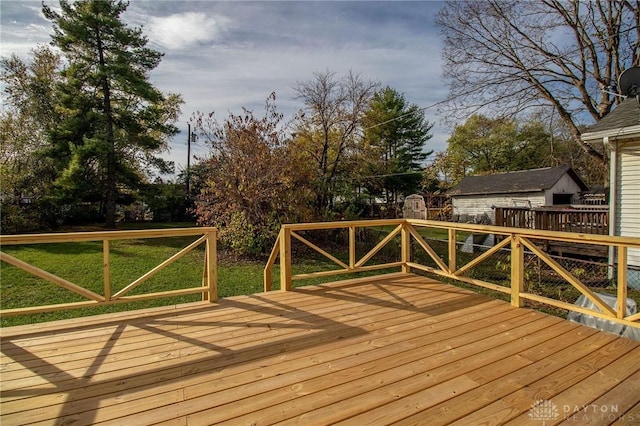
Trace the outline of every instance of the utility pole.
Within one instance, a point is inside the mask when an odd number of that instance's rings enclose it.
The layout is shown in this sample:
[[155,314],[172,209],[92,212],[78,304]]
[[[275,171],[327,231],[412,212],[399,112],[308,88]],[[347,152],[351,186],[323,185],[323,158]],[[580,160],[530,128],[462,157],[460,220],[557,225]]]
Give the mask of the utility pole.
[[186,189],[187,197],[191,196],[190,195],[190,168],[191,146],[191,128],[190,123],[187,123],[188,125],[187,140],[188,149],[187,150],[187,157],[186,180]]

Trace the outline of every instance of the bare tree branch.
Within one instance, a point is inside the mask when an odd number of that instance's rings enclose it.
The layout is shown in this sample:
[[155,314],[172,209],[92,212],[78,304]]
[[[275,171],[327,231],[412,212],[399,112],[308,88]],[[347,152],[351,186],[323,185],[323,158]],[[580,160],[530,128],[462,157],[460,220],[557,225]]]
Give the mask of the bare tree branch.
[[333,201],[334,196],[333,189],[339,174],[344,172],[344,156],[355,144],[356,131],[360,128],[361,120],[370,100],[379,84],[374,81],[364,79],[358,74],[350,72],[342,78],[337,78],[334,72],[316,72],[312,80],[298,83],[294,89],[298,98],[304,102],[306,113],[298,129],[300,149],[312,152],[312,158],[316,160],[314,167],[316,171],[316,209],[318,214],[323,214]]
[[453,117],[461,118],[476,112],[498,116],[503,115],[514,116],[540,105],[553,108],[570,131],[574,139],[585,152],[604,161],[602,154],[580,140],[580,127],[598,120],[608,114],[619,99],[601,90],[615,84],[620,74],[638,61],[633,51],[639,36],[640,13],[638,1],[624,0],[595,0],[588,2],[554,0],[514,1],[487,0],[482,2],[468,2],[450,1],[440,11],[436,21],[444,36],[444,76],[449,89],[447,112]]

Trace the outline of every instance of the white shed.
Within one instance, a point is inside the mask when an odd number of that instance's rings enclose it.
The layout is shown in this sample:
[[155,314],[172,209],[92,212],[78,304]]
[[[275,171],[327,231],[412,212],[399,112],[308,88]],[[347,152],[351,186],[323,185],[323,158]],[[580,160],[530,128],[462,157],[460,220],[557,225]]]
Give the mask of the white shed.
[[457,185],[448,192],[452,199],[453,215],[463,222],[472,221],[478,222],[481,218],[486,217],[490,223],[495,223],[494,207],[535,207],[570,204],[578,197],[579,193],[589,189],[570,166],[561,166],[494,174],[483,176],[467,176]]
[[[597,123],[585,130],[581,137],[584,142],[602,142],[609,151],[610,155],[610,234],[634,237],[640,237],[640,101],[635,97],[629,97],[619,105],[610,113]],[[629,277],[629,283],[636,283],[640,283],[640,249],[630,249],[628,253]],[[610,261],[615,262],[614,253],[610,252]]]

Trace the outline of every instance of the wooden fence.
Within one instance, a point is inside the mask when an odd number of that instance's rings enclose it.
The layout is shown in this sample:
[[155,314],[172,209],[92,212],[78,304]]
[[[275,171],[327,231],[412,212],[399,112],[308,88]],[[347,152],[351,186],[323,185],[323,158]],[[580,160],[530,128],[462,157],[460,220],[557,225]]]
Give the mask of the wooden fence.
[[[102,241],[103,271],[103,294],[98,294],[1,251],[0,260],[84,297],[89,300],[79,302],[0,310],[0,315],[5,316],[46,312],[73,308],[90,307],[135,301],[201,293],[204,299],[212,302],[217,301],[216,229],[208,226],[203,228],[189,228],[158,230],[115,231],[16,235],[0,235],[0,246],[54,243],[68,243],[94,241]],[[115,293],[112,292],[111,275],[110,241],[170,237],[181,237],[184,236],[201,236],[198,239]],[[128,295],[131,291],[166,267],[184,256],[195,248],[203,244],[206,246],[204,260],[202,285],[197,287],[138,295]]]
[[[424,220],[408,219],[315,223],[283,225],[264,270],[264,291],[271,291],[273,268],[278,257],[280,261],[280,288],[285,291],[292,289],[292,281],[296,280],[340,274],[346,274],[397,267],[403,272],[410,272],[412,268],[470,284],[509,294],[512,306],[521,307],[526,299],[640,328],[640,313],[632,314],[626,313],[627,285],[627,261],[629,249],[640,249],[640,238],[618,237],[514,228]],[[617,252],[616,307],[611,307],[575,275],[539,247],[536,242],[540,241],[588,244],[614,248]],[[563,279],[592,302],[596,309],[584,308],[562,301],[524,291],[525,275],[525,251],[547,265]],[[506,286],[466,276],[471,269],[486,261],[497,252],[505,249],[510,250],[510,283]],[[339,268],[332,270],[292,275],[292,240],[297,240],[335,263]],[[330,229],[348,229],[348,262],[344,262],[300,235],[299,231],[324,230]],[[466,234],[478,234],[497,235],[501,237],[500,242],[464,264],[459,260],[457,235],[460,231]],[[374,247],[359,258],[356,252],[356,229],[369,227],[384,227],[393,229]],[[434,228],[446,231],[448,252],[446,258],[438,255],[436,251],[420,234],[419,228]],[[398,236],[400,240],[400,261],[380,264],[367,264],[376,254]],[[424,251],[436,266],[429,266],[412,261],[412,249]]]

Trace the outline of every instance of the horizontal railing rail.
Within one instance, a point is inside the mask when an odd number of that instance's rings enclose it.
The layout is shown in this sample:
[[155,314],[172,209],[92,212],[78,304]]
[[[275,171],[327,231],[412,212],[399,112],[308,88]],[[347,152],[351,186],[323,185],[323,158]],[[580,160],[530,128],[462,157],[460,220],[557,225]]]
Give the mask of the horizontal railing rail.
[[[512,306],[521,307],[528,300],[640,328],[640,313],[633,314],[626,312],[628,285],[627,271],[629,250],[640,250],[640,238],[538,230],[496,226],[410,219],[392,220],[349,221],[283,225],[264,271],[264,291],[271,291],[273,269],[279,256],[280,262],[280,286],[282,290],[290,290],[294,280],[398,267],[403,272],[409,272],[413,269],[431,273],[454,280],[509,294]],[[608,304],[578,276],[567,269],[554,257],[539,247],[540,243],[545,241],[572,244],[612,247],[617,254],[613,268],[617,303],[613,307]],[[589,300],[594,305],[593,309],[525,291],[525,252],[528,257],[534,257]],[[300,235],[299,231],[325,230],[329,229],[349,229],[348,248],[348,264]],[[337,269],[292,275],[292,240],[297,241],[319,253],[337,265]],[[508,251],[510,276],[508,286],[468,276],[469,271],[486,261],[500,251]],[[497,237],[493,246],[487,247],[475,258],[462,260],[458,254],[458,233],[492,235]],[[372,249],[368,251],[358,259],[356,248],[356,228],[387,227],[392,230]],[[366,265],[381,249],[399,235],[400,241],[400,261]],[[436,228],[446,231],[446,255],[439,254],[419,232],[420,228]],[[419,249],[434,262],[431,266],[412,260]]]
[[[4,262],[88,299],[80,302],[62,303],[43,306],[34,306],[0,310],[0,316],[9,316],[40,313],[74,308],[93,307],[128,302],[202,293],[203,300],[213,302],[217,301],[217,266],[216,243],[217,233],[216,228],[203,227],[201,228],[188,228],[118,231],[84,232],[39,234],[7,235],[0,236],[0,261]],[[3,246],[16,245],[91,242],[102,241],[103,273],[103,294],[99,294],[49,272],[2,251]],[[114,293],[111,280],[111,267],[110,242],[116,240],[134,240],[185,236],[194,236],[199,238],[118,291]],[[200,286],[145,294],[130,295],[131,291],[202,244],[206,245],[203,266],[203,278]]]

